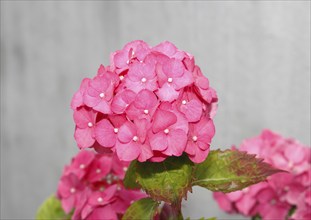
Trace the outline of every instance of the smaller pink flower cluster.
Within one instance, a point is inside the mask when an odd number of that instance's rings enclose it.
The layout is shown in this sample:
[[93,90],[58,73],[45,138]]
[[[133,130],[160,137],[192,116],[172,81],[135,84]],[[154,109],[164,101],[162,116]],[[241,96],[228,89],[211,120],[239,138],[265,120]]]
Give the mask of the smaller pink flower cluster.
[[226,194],[218,192],[214,193],[214,197],[222,209],[230,213],[234,212],[242,214],[246,216],[251,216],[260,215],[264,220],[279,219],[287,219],[290,209],[296,209],[289,219],[306,220],[311,218],[311,148],[303,145],[292,139],[285,138],[268,130],[264,130],[260,136],[245,140],[240,147],[240,151],[246,151],[251,154],[256,154],[258,158],[263,158],[265,162],[269,163],[276,168],[288,171],[288,173],[279,173],[269,177],[267,181],[256,184],[242,190]]
[[181,156],[185,151],[191,160],[197,163],[204,161],[209,152],[210,143],[216,131],[212,119],[216,110],[217,96],[215,90],[210,87],[208,79],[203,75],[199,67],[195,64],[193,56],[183,51],[178,50],[171,42],[164,42],[152,48],[143,41],[134,41],[129,43],[121,50],[114,52],[111,56],[110,66],[101,66],[96,76],[92,79],[87,78],[83,80],[79,90],[75,94],[70,105],[74,111],[74,120],[76,124],[75,137],[79,148],[88,148],[98,146],[115,152],[121,161],[131,161],[137,159],[141,162],[148,160],[156,162],[162,161],[169,156]]
[[134,190],[129,190],[125,189],[122,182],[128,166],[128,162],[122,162],[116,157],[111,154],[97,154],[93,152],[85,150],[81,150],[72,160],[71,164],[65,167],[58,186],[57,196],[61,201],[62,206],[65,212],[69,213],[73,211],[72,219],[78,220],[83,219],[119,219],[125,212],[132,202],[147,196],[140,191]]

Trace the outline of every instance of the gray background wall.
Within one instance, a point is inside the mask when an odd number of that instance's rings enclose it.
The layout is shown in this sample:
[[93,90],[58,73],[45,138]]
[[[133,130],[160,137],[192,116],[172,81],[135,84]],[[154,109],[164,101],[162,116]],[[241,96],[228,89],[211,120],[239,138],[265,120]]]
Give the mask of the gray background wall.
[[[100,63],[108,64],[110,52],[120,49],[126,42],[141,38],[153,46],[164,40],[172,41],[180,48],[195,55],[197,63],[202,69],[219,95],[219,108],[215,121],[217,129],[212,148],[229,147],[233,144],[239,144],[242,139],[256,135],[264,128],[269,128],[288,136],[294,137],[306,144],[310,145],[310,1],[256,1],[156,2],[150,2],[50,1],[45,2],[33,1],[1,1],[1,219],[32,219],[40,203],[50,194],[55,191],[62,168],[77,151],[73,136],[74,124],[69,106],[72,95],[77,89],[83,77],[93,77]],[[184,205],[184,215],[192,218],[217,216],[221,219],[241,219],[240,216],[228,216],[222,213],[212,199],[210,192],[196,188]]]

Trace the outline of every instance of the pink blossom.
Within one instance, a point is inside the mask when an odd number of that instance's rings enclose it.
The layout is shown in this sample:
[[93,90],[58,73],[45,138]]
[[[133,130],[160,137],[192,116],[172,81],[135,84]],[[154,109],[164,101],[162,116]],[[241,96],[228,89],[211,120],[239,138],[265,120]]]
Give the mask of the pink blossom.
[[91,107],[95,110],[105,114],[110,114],[111,110],[110,103],[113,96],[113,92],[114,86],[112,80],[104,75],[100,76],[97,76],[93,79],[90,81],[89,86],[86,90],[84,96],[84,102],[87,106]]
[[152,131],[149,132],[149,136],[151,148],[153,150],[161,151],[164,154],[170,156],[174,155],[175,156],[180,156],[183,152],[186,146],[187,140],[188,124],[184,116],[173,108],[169,103],[163,103],[156,112],[154,116],[154,120],[152,126]]
[[62,206],[65,212],[68,213],[78,204],[79,200],[79,196],[80,194],[83,190],[85,186],[81,183],[77,176],[76,176],[72,173],[68,173],[70,174],[61,177],[58,187],[58,191],[57,193],[58,195],[61,199]]
[[134,101],[131,103],[126,111],[127,116],[132,120],[144,118],[151,120],[152,117],[158,105],[158,101],[156,95],[152,92],[150,90],[144,89],[139,92],[136,97]]
[[74,111],[74,120],[76,124],[76,127],[74,135],[75,139],[77,143],[80,148],[84,148],[91,147],[94,143],[95,142],[94,135],[94,127],[96,123],[96,118],[97,114],[98,113],[93,110],[86,107],[82,107]]
[[[263,182],[233,193],[225,194],[219,193],[215,194],[215,199],[224,210],[230,212],[237,212],[247,216],[253,216],[258,214],[264,219],[286,219],[292,207],[298,207],[290,219],[309,219],[311,214],[309,193],[311,185],[310,176],[311,173],[310,148],[301,144],[296,140],[289,138],[285,138],[280,135],[269,130],[264,130],[259,136],[245,140],[241,145],[240,149],[249,153],[258,155],[257,157],[262,158],[273,166],[280,169],[287,170],[289,173],[279,173],[269,177],[267,182]],[[238,196],[230,196],[233,194]]]
[[155,70],[155,66],[149,63],[146,63],[134,62],[131,66],[128,72],[125,83],[126,87],[131,90],[137,93],[143,89],[147,89],[151,91],[155,91],[158,87],[156,75]]
[[195,66],[193,72],[195,76],[195,80],[194,84],[197,91],[206,102],[209,103],[216,102],[218,98],[215,90],[209,86],[209,81],[202,73],[199,67],[197,66]]
[[[203,161],[209,153],[209,145],[215,132],[210,132],[205,141],[206,146],[202,148],[202,144],[192,144],[188,139],[190,135],[189,127],[191,123],[197,123],[202,120],[211,124],[217,108],[217,96],[215,91],[210,87],[208,79],[204,76],[194,61],[194,57],[186,52],[180,50],[174,45],[166,40],[155,47],[151,47],[144,42],[139,40],[130,42],[121,49],[111,54],[110,66],[100,66],[95,77],[84,82],[72,100],[72,107],[76,115],[83,115],[83,120],[75,116],[76,129],[75,138],[80,148],[92,147],[98,152],[115,152],[119,159],[126,161],[136,160],[141,161],[162,161],[169,156],[179,156],[186,152],[192,161]],[[123,119],[116,124],[112,119],[119,117]]]
[[[124,175],[129,163],[121,162],[115,154],[96,154],[91,151],[81,150],[72,160],[71,164],[65,167],[64,171],[58,185],[57,196],[61,201],[63,209],[67,213],[73,212],[72,220],[85,219],[120,219],[132,202],[145,197],[147,195],[137,190],[128,190],[124,188],[122,180],[123,182]],[[84,167],[77,170],[77,166],[82,163]],[[82,172],[87,169],[86,173]]]
[[[157,70],[158,80],[160,87],[161,87],[157,93],[161,101],[167,101],[171,102],[177,98],[175,94],[179,90],[193,83],[193,77],[192,73],[185,69],[184,65],[183,64],[180,60],[174,59],[169,59],[162,64],[162,66],[158,66],[156,70]],[[171,94],[172,92],[172,95],[168,95]]]
[[140,140],[145,138],[138,135],[138,128],[132,123],[128,121],[121,126],[119,131],[118,134],[118,141],[116,144],[116,152],[120,160],[129,161],[131,161],[135,159],[140,155],[143,142]]
[[136,93],[131,90],[126,89],[121,91],[113,98],[112,105],[112,111],[117,114],[121,114],[124,113],[128,106],[135,100],[136,94]]
[[195,123],[191,123],[189,129],[188,142],[185,151],[189,156],[189,157],[192,161],[196,163],[200,163],[204,161],[206,157],[209,152],[209,149],[212,138],[214,136],[215,132],[215,128],[212,120],[206,118],[202,118],[199,122]]
[[116,52],[112,54],[111,59],[111,63],[114,68],[116,68],[116,71],[118,74],[122,72],[127,69],[128,69],[128,65],[134,60],[137,59],[138,61],[142,61],[149,51],[149,47],[145,42],[140,40],[136,40],[136,41],[129,42],[129,43],[125,45],[123,49]]
[[176,103],[177,106],[180,112],[182,112],[185,116],[187,118],[188,122],[195,122],[199,121],[203,113],[203,104],[199,98],[196,94],[191,87],[186,87],[188,88],[185,88],[183,94],[182,92]]
[[71,166],[66,169],[65,174],[68,173],[72,173],[76,175],[79,179],[82,179],[88,172],[90,164],[92,163],[95,157],[94,153],[93,153],[89,151],[81,150],[72,161]]

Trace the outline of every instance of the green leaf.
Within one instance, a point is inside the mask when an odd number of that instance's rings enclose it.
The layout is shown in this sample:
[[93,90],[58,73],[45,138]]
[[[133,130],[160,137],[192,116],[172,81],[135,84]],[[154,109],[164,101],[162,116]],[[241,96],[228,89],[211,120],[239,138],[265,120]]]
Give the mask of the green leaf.
[[145,220],[143,219],[149,220],[153,219],[153,218],[155,215],[159,204],[158,202],[153,200],[150,198],[144,198],[135,202],[128,208],[126,212],[122,218],[122,220],[132,220],[136,219]]
[[63,210],[61,204],[61,202],[53,195],[52,195],[48,198],[47,198],[39,208],[36,215],[36,220],[70,220],[71,218],[71,214],[66,214]]
[[147,162],[139,163],[138,161],[136,165],[137,179],[138,182],[142,187],[153,199],[167,202],[168,203],[179,208],[182,198],[187,196],[187,191],[191,190],[192,170],[193,163],[185,155],[180,157],[169,157],[162,162]]
[[129,189],[139,189],[141,188],[139,184],[137,182],[137,178],[136,169],[137,161],[132,161],[126,172],[125,177],[123,182],[125,187]]
[[193,185],[196,185],[204,187],[212,191],[230,192],[242,189],[250,185],[255,184],[264,180],[270,175],[278,172],[282,172],[282,170],[275,169],[261,159],[255,158],[256,155],[251,155],[244,152],[239,151],[235,150],[226,150],[224,151],[218,150],[214,151],[210,151],[210,152],[207,158],[203,163],[197,164],[194,168],[194,178]]

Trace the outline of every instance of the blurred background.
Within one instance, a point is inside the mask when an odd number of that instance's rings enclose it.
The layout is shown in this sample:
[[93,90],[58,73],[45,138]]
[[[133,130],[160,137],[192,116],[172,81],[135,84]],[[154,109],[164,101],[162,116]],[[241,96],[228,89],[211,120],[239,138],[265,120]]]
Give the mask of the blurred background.
[[[178,48],[194,55],[197,63],[218,93],[219,99],[219,108],[215,119],[216,133],[211,148],[227,148],[234,144],[239,145],[243,139],[257,135],[265,128],[269,128],[288,137],[295,137],[306,145],[310,145],[310,1],[202,1],[189,2],[173,1],[169,2],[159,1],[148,2],[138,1],[129,2],[97,1],[1,1],[1,219],[32,219],[38,206],[46,197],[55,192],[63,167],[78,150],[73,137],[74,127],[71,110],[69,106],[72,95],[78,88],[83,77],[94,77],[100,64],[108,65],[110,53],[123,47],[128,42],[139,38],[153,46],[165,40],[173,42]],[[241,215],[229,216],[221,212],[212,198],[212,194],[204,189],[194,188],[193,194],[189,194],[188,201],[183,203],[184,216],[194,218],[215,216],[221,219],[242,219]]]

